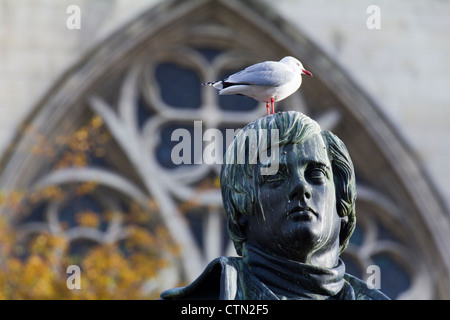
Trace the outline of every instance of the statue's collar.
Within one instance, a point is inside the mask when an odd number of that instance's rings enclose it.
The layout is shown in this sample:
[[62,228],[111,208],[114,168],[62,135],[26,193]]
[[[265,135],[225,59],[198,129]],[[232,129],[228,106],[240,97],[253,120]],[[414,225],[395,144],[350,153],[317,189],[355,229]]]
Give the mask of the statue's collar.
[[[249,246],[244,246],[243,253],[244,265],[247,265],[248,271],[260,281],[279,298],[294,299],[326,299],[335,296],[340,293],[345,283],[344,277],[345,271],[345,265],[340,258],[337,266],[333,268],[328,268],[315,266],[277,257],[267,254],[256,248]],[[247,292],[250,296],[252,292]]]

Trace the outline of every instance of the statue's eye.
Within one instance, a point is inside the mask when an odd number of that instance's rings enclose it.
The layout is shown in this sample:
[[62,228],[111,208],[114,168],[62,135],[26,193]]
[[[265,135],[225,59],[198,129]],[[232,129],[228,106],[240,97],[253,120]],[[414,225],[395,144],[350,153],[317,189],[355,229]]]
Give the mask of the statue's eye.
[[315,165],[313,166],[307,170],[307,175],[310,180],[315,183],[321,183],[325,181],[325,180],[329,178],[328,169],[325,165]]
[[279,172],[278,172],[275,174],[271,175],[267,175],[265,181],[266,182],[277,182],[285,179],[285,175]]
[[314,169],[312,170],[311,170],[310,174],[310,178],[311,178],[315,179],[314,178],[318,179],[326,177],[325,172],[323,170],[319,169]]
[[260,180],[261,184],[268,183],[274,186],[280,185],[282,183],[287,180],[288,175],[287,174],[287,169],[284,165],[280,165],[276,173],[271,175],[262,175]]

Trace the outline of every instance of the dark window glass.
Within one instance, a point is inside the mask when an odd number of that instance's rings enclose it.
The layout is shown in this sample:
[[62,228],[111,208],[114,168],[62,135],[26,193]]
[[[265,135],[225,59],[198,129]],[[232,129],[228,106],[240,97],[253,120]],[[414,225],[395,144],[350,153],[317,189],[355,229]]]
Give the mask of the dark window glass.
[[[164,167],[170,169],[176,168],[177,166],[190,165],[190,166],[194,165],[194,147],[196,143],[199,144],[199,148],[202,148],[203,140],[203,131],[198,137],[194,136],[194,125],[173,123],[163,127],[160,132],[160,143],[156,149],[156,156],[159,163]],[[174,163],[174,159],[172,159],[172,152],[174,152],[175,157],[183,159],[187,158],[183,163],[178,164]],[[172,136],[175,130],[182,132],[182,136],[174,136],[175,141],[172,141]],[[203,153],[203,149],[199,149],[201,152],[200,157]],[[199,159],[201,162],[203,159]]]
[[97,229],[102,231],[106,231],[107,227],[107,223],[103,220],[101,216],[102,212],[102,208],[93,197],[89,196],[82,196],[74,198],[74,200],[66,204],[59,214],[59,219],[61,223],[66,223],[68,227],[74,227],[79,225],[77,218],[77,214],[85,212],[93,213],[99,215],[98,219],[100,223]]
[[222,51],[217,49],[209,48],[196,48],[196,50],[204,56],[210,63],[219,55],[224,51]]
[[150,108],[142,95],[140,95],[137,100],[137,122],[138,120],[139,129],[142,129],[147,120],[154,115],[154,111]]
[[381,291],[385,294],[392,299],[396,299],[399,294],[407,290],[410,286],[411,280],[408,274],[407,274],[399,263],[386,254],[379,254],[373,257],[374,264],[380,268],[381,287]]
[[357,224],[353,233],[350,239],[350,243],[354,244],[358,246],[362,245],[364,239],[363,238],[363,233],[361,229]]
[[354,258],[344,252],[341,257],[345,263],[345,267],[346,273],[350,274],[360,279],[363,279],[363,274],[360,266]]
[[161,63],[156,68],[156,79],[158,83],[163,101],[174,108],[185,108],[198,109],[201,105],[201,100],[200,93],[201,81],[198,76],[193,70],[170,63]]

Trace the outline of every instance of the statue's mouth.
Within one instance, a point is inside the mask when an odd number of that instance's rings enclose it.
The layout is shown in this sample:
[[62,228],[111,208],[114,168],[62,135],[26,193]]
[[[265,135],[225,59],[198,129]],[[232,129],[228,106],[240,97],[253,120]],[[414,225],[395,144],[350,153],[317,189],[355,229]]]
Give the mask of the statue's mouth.
[[290,210],[287,214],[288,218],[292,218],[295,220],[309,220],[313,218],[318,216],[316,212],[313,209],[308,206],[303,207],[299,206],[295,206],[294,208]]

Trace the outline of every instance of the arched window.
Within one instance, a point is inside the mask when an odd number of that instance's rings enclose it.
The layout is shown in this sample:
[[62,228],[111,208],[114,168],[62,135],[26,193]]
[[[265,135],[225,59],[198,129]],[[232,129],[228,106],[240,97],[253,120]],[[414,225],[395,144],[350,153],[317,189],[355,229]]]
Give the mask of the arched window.
[[[144,252],[148,257],[140,261],[138,255],[133,257],[155,271],[138,289],[155,294],[166,288],[192,281],[214,257],[234,254],[234,249],[227,235],[218,180],[219,164],[206,164],[202,156],[204,148],[213,144],[215,152],[224,152],[227,142],[204,139],[207,129],[217,129],[225,136],[266,113],[264,106],[249,98],[238,96],[219,96],[214,89],[200,86],[201,82],[219,79],[249,64],[267,60],[278,60],[287,55],[298,56],[315,77],[303,83],[301,90],[277,105],[277,110],[299,110],[311,116],[325,129],[330,129],[344,141],[350,152],[357,172],[358,194],[357,210],[358,226],[343,257],[348,272],[364,279],[370,276],[369,265],[379,266],[381,274],[381,290],[393,298],[450,298],[449,267],[449,238],[439,221],[445,218],[444,211],[419,167],[393,129],[378,111],[377,107],[345,74],[340,68],[307,38],[278,17],[266,14],[269,10],[257,1],[165,1],[147,12],[100,44],[74,67],[54,86],[25,123],[13,146],[12,152],[3,162],[0,186],[5,199],[2,209],[21,236],[21,241],[30,241],[42,233],[57,235],[69,241],[65,253],[79,262],[95,248],[114,244],[126,256]],[[175,164],[171,153],[182,139],[173,133],[178,129],[190,136],[192,143],[181,154],[188,164]]]

